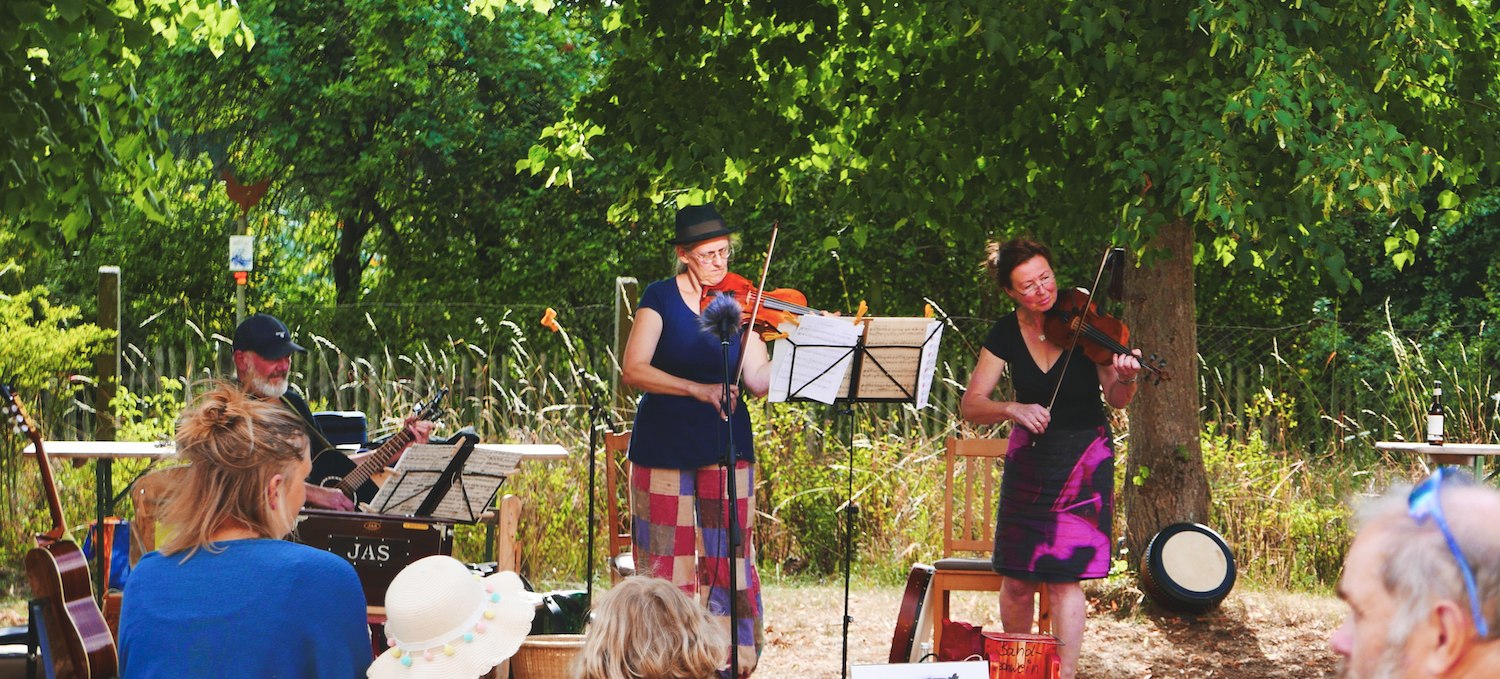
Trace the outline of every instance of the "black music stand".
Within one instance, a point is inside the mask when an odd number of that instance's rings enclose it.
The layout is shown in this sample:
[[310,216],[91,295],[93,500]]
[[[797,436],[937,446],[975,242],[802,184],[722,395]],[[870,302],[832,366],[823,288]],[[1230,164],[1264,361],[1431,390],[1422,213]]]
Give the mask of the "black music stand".
[[[924,368],[931,370],[941,338],[941,323],[931,319],[886,319],[870,318],[860,321],[866,324],[865,331],[858,334],[854,346],[819,344],[798,344],[789,337],[790,351],[788,373],[795,378],[798,348],[848,350],[801,384],[788,384],[787,400],[809,401],[800,393],[815,381],[827,375],[852,355],[847,381],[834,400],[835,413],[846,418],[847,436],[845,441],[848,454],[846,478],[848,484],[845,508],[844,563],[844,609],[842,635],[841,677],[848,677],[848,633],[852,618],[849,614],[849,595],[853,554],[853,536],[858,509],[854,501],[854,403],[909,403],[924,407],[932,376],[930,372],[924,376]],[[909,327],[894,333],[879,332],[875,344],[865,343],[870,327],[884,320],[901,323],[921,330],[913,336]]]
[[[439,468],[430,464],[405,465],[407,458],[403,455],[403,466],[369,504],[371,511],[384,515],[401,515],[436,519],[466,524],[475,524],[508,475],[514,472],[518,458],[478,463],[475,453],[476,436],[461,436],[452,447],[452,453]],[[422,452],[415,447],[405,453],[415,458]]]

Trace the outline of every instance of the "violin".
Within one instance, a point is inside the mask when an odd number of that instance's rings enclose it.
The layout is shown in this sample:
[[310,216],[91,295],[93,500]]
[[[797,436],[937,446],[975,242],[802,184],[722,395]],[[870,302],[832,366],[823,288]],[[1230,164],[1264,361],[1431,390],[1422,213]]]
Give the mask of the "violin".
[[[1082,348],[1086,357],[1096,364],[1107,365],[1112,363],[1115,354],[1131,354],[1128,325],[1111,315],[1101,313],[1083,289],[1058,290],[1056,303],[1043,315],[1043,332],[1047,341],[1066,351],[1074,346]],[[1164,368],[1166,361],[1153,354],[1139,359],[1142,368],[1150,373],[1155,384],[1170,380],[1170,376]]]
[[723,279],[714,285],[704,287],[700,301],[700,312],[708,307],[717,293],[729,294],[739,300],[743,307],[742,325],[750,325],[764,337],[777,332],[779,324],[816,311],[807,306],[807,298],[802,292],[787,288],[779,288],[763,292],[754,287],[751,281],[736,273],[727,272]]

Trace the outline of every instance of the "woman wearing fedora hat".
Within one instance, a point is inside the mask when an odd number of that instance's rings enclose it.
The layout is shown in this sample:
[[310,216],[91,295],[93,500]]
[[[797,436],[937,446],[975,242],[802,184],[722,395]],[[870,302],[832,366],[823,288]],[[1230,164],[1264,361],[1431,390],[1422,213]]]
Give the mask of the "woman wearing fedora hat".
[[259,400],[232,386],[222,385],[203,395],[179,421],[176,438],[177,454],[189,463],[180,482],[163,501],[162,524],[172,531],[156,551],[143,556],[132,573],[124,597],[118,638],[123,678],[237,676],[299,678],[363,677],[372,660],[364,593],[352,565],[332,553],[281,539],[293,530],[305,493],[303,481],[310,467],[307,439],[297,415],[275,403]]
[[[734,623],[741,676],[751,673],[763,642],[759,582],[753,559],[754,463],[750,419],[738,385],[730,385],[730,412],[722,412],[720,404],[725,370],[721,340],[700,328],[699,311],[705,288],[721,282],[729,271],[732,232],[712,204],[682,208],[677,212],[675,237],[671,240],[679,266],[676,276],[648,285],[642,297],[622,360],[622,380],[642,392],[629,448],[634,554],[641,572],[671,581],[690,596],[698,597],[728,630],[730,557],[726,538],[726,420],[733,436],[736,519],[743,539],[739,541]],[[770,366],[765,344],[756,333],[736,333],[727,355],[743,357],[743,388],[761,397],[769,388]],[[739,365],[729,365],[729,375],[738,372]]]

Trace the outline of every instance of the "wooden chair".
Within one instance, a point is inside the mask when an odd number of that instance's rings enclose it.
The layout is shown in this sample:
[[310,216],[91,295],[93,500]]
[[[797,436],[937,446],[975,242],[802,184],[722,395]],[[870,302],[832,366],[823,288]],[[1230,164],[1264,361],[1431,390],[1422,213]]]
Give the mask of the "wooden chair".
[[[943,522],[943,559],[936,561],[930,587],[934,606],[932,640],[934,649],[941,649],[942,621],[949,617],[950,605],[949,593],[953,591],[1000,591],[1005,577],[993,571],[989,557],[954,556],[962,552],[993,553],[1001,465],[1008,445],[1007,439],[966,439],[950,437],[946,441]],[[1039,633],[1051,633],[1051,625],[1046,586],[1040,588]]]
[[631,516],[628,510],[630,499],[629,485],[630,462],[626,456],[629,446],[630,432],[618,433],[608,433],[604,434],[607,520],[608,535],[607,540],[612,583],[617,583],[622,579],[635,574],[636,568],[632,553]]
[[138,478],[131,488],[130,496],[135,512],[130,531],[131,542],[130,559],[132,566],[145,554],[155,549],[159,515],[162,510],[162,502],[172,489],[181,483],[188,467],[182,465],[154,470]]

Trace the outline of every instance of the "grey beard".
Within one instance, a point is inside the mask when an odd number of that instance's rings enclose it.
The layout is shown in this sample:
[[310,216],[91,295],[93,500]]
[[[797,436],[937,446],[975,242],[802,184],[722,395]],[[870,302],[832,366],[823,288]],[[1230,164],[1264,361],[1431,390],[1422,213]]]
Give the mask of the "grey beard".
[[1403,647],[1388,644],[1381,652],[1379,661],[1371,673],[1360,676],[1353,675],[1349,667],[1349,659],[1341,657],[1336,676],[1340,679],[1401,679],[1404,675],[1403,669],[1406,664]]
[[265,399],[278,399],[284,395],[288,387],[288,382],[284,379],[278,384],[272,384],[268,378],[260,375],[256,375],[251,377],[247,384],[248,390],[253,394]]

